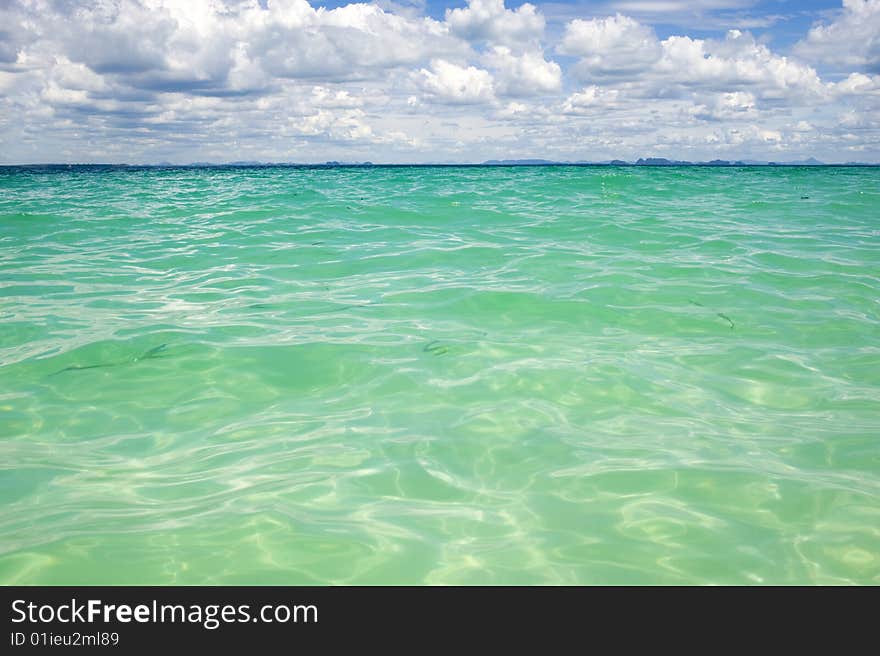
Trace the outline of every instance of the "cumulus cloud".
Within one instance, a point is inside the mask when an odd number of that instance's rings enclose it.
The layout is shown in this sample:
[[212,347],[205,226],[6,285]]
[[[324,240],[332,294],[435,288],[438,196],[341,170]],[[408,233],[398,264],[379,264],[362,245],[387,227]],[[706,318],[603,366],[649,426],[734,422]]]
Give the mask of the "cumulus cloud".
[[694,107],[694,116],[708,120],[753,120],[759,116],[756,106],[756,100],[753,94],[747,92],[738,91],[734,92],[727,92],[714,95],[706,104],[699,104]]
[[835,90],[842,95],[863,96],[873,96],[880,93],[880,75],[870,76],[860,73],[852,73],[846,78],[835,85]]
[[471,66],[460,66],[440,59],[431,62],[431,69],[421,69],[416,76],[417,83],[428,98],[439,103],[464,105],[485,103],[491,101],[494,97],[493,78],[488,71]]
[[535,42],[542,36],[545,28],[545,19],[533,4],[526,3],[514,10],[507,9],[503,0],[467,0],[467,8],[447,9],[445,15],[446,21],[452,33],[470,41],[483,41],[515,47],[522,44]]
[[368,76],[392,67],[413,65],[433,56],[463,54],[467,52],[466,45],[450,37],[446,25],[427,18],[414,20],[386,12],[372,4],[351,4],[331,10],[314,9],[304,0],[289,0],[284,12],[272,13],[276,0],[268,13],[253,9],[253,33],[248,50],[261,61],[270,73],[283,77],[303,77],[337,79]]
[[499,92],[503,95],[524,97],[545,94],[560,90],[562,82],[562,74],[560,66],[554,62],[545,60],[542,52],[525,52],[518,55],[505,46],[495,46],[484,59],[488,65],[496,71]]
[[614,105],[618,98],[620,92],[616,89],[609,89],[592,85],[579,92],[574,93],[565,100],[562,107],[562,111],[566,114],[593,114],[598,110],[604,109]]
[[602,76],[618,76],[633,75],[653,65],[660,55],[660,44],[652,28],[643,25],[629,17],[618,14],[610,17],[588,20],[575,19],[567,24],[563,38],[558,50],[561,54],[581,57],[577,72],[581,77]]
[[527,105],[523,103],[514,101],[509,103],[497,111],[496,111],[494,116],[497,120],[504,121],[514,119],[531,117],[532,113],[531,108]]
[[815,69],[802,63],[774,53],[765,45],[758,43],[750,34],[731,29],[724,39],[718,41],[695,39],[685,36],[672,36],[662,42],[662,55],[655,68],[656,72],[662,73],[666,79],[683,84],[701,84],[731,90],[749,87],[762,97],[781,97],[795,95],[820,97],[826,94],[827,88],[821,81]]
[[[390,67],[412,65],[432,56],[467,53],[467,45],[451,37],[445,24],[428,18],[413,20],[387,12],[372,4],[350,4],[330,10],[312,7],[306,0],[247,0],[229,2],[200,0],[113,0],[74,7],[72,11],[47,12],[38,18],[32,5],[21,5],[23,20],[42,20],[59,41],[52,45],[63,50],[72,61],[83,63],[96,73],[123,76],[130,85],[160,92],[182,89],[207,95],[241,91],[244,76],[255,80],[249,88],[263,88],[268,78],[305,78],[331,80],[371,77]],[[234,85],[236,72],[247,73]]]
[[873,73],[880,73],[880,0],[843,0],[843,10],[832,22],[816,24],[803,40],[796,45],[794,53],[818,64],[839,67],[854,67]]
[[584,81],[608,78],[621,81],[634,80],[656,92],[661,86],[669,92],[682,92],[681,87],[707,86],[732,91],[747,87],[757,87],[759,95],[766,97],[788,95],[797,93],[820,96],[827,91],[815,70],[806,64],[775,54],[765,45],[757,42],[750,33],[730,29],[723,40],[709,40],[676,35],[660,41],[652,29],[620,14],[603,19],[571,21],[566,27],[559,53],[582,57],[572,72]]

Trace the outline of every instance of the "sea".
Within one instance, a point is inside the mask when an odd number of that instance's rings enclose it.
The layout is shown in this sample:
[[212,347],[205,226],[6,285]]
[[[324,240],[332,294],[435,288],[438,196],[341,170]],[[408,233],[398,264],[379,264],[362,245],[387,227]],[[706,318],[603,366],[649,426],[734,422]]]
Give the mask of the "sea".
[[880,167],[539,166],[491,167],[73,167],[0,168],[0,584],[506,584],[880,584]]

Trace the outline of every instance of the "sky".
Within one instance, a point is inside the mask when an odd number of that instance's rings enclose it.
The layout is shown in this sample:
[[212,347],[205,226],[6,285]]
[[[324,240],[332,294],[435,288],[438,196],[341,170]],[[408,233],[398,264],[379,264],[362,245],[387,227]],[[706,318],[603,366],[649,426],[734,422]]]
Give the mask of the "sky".
[[585,0],[521,3],[514,0],[375,0],[369,3],[308,0],[0,0],[0,164],[57,163],[322,162],[428,163],[538,158],[566,161],[632,160],[639,157],[792,161],[814,157],[827,162],[880,162],[880,0]]

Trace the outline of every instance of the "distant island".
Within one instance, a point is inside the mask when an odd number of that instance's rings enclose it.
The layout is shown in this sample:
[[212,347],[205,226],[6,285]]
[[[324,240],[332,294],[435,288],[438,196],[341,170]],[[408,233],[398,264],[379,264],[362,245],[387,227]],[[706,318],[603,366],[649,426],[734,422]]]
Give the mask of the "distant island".
[[851,162],[843,164],[829,164],[812,157],[805,160],[781,162],[750,160],[740,160],[732,161],[717,159],[706,161],[672,160],[665,158],[649,157],[647,158],[640,158],[633,162],[617,159],[606,161],[579,161],[569,162],[535,159],[487,160],[481,164],[487,166],[557,166],[561,165],[574,166],[716,166],[844,166],[876,166],[876,164]]

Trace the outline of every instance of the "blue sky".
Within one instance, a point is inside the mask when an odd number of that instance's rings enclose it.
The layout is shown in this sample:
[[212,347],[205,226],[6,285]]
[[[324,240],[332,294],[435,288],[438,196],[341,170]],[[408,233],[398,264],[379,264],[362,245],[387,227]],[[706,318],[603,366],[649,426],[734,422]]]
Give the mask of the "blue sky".
[[576,161],[655,156],[693,159],[762,159],[783,161],[817,157],[826,161],[880,161],[880,0],[610,0],[519,3],[511,0],[376,0],[370,3],[265,0],[7,0],[0,3],[0,163],[67,162],[125,162],[134,163],[249,160],[278,161],[472,162],[495,158],[547,158]]

